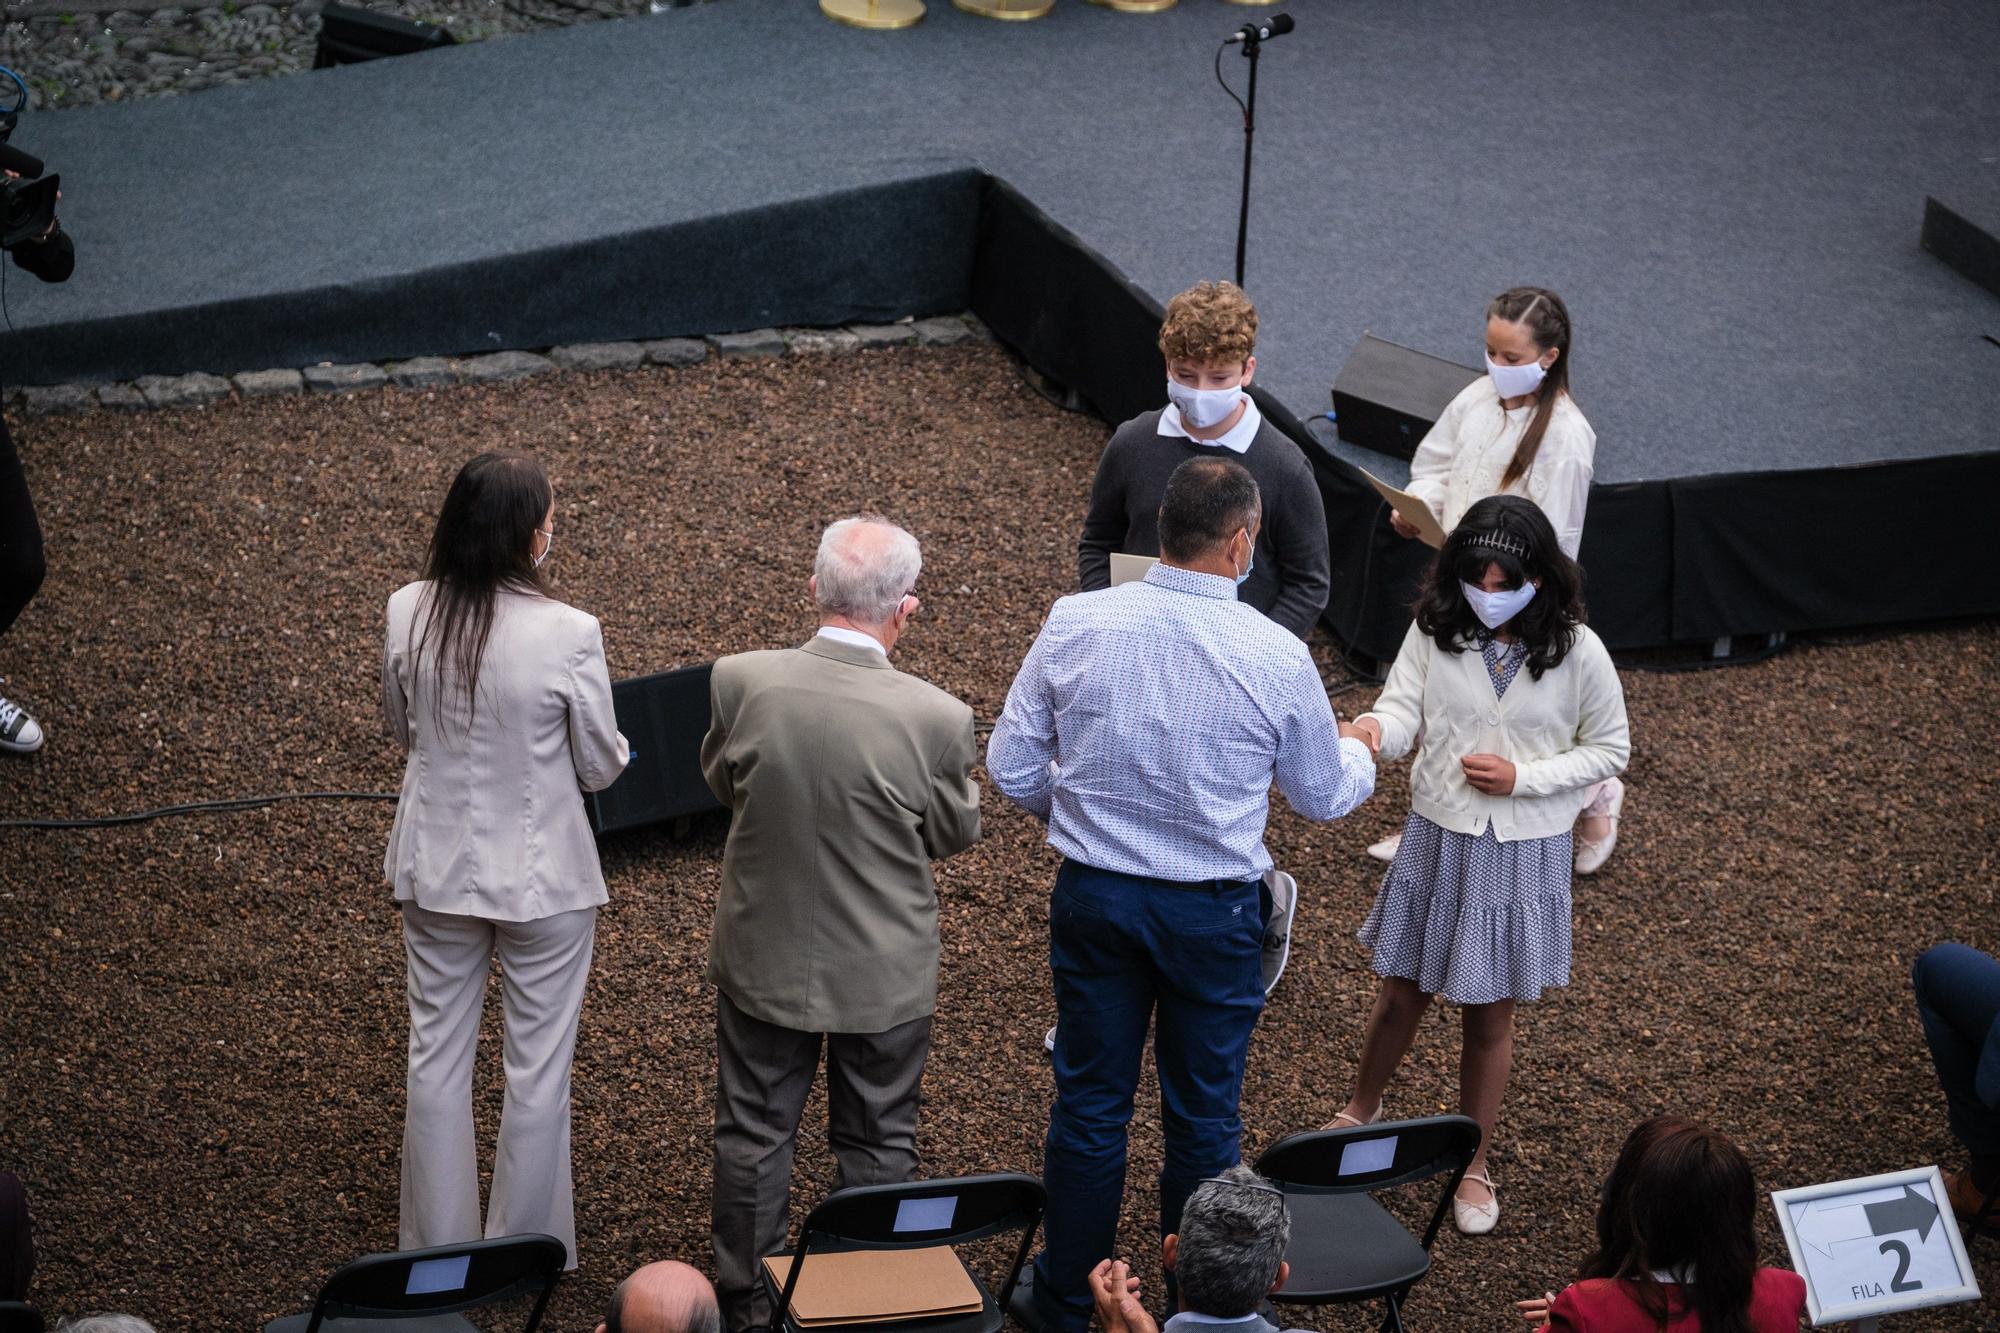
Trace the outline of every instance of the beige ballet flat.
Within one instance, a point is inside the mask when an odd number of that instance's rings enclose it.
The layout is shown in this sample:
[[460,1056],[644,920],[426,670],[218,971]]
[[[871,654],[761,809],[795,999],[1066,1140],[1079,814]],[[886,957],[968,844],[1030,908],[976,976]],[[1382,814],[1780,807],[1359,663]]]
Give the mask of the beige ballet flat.
[[1493,1197],[1485,1203],[1471,1203],[1454,1194],[1453,1201],[1454,1224],[1459,1232],[1466,1235],[1483,1235],[1495,1230],[1499,1213],[1497,1198],[1497,1187],[1487,1173],[1468,1171],[1463,1178],[1480,1182],[1493,1192]]
[[1321,1127],[1322,1132],[1349,1127],[1363,1127],[1381,1122],[1384,1116],[1385,1106],[1378,1103],[1378,1109],[1374,1116],[1366,1120],[1361,1120],[1344,1111],[1340,1113]]

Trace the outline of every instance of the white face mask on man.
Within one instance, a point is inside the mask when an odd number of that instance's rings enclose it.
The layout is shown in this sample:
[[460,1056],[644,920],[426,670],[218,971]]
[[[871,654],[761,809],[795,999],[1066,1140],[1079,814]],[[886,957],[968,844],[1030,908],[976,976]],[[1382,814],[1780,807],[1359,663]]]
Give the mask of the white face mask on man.
[[1167,384],[1168,399],[1179,411],[1184,424],[1195,429],[1208,429],[1225,421],[1243,400],[1244,390],[1240,385],[1218,390],[1204,390],[1185,386],[1169,377]]

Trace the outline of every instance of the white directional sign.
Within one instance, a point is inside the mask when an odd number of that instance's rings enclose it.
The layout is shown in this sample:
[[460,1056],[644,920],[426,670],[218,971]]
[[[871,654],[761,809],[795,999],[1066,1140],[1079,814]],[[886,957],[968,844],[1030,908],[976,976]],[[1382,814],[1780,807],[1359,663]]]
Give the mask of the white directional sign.
[[1936,1166],[1776,1192],[1772,1197],[1796,1270],[1806,1279],[1810,1320],[1815,1326],[1976,1299],[1980,1294]]

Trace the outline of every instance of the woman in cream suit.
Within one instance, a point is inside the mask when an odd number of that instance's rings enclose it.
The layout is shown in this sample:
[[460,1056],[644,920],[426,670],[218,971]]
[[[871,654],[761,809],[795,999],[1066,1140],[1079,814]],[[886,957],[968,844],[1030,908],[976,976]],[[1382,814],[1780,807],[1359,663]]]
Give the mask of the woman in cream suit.
[[506,1090],[484,1236],[545,1232],[562,1240],[576,1263],[570,1159],[570,1065],[592,950],[596,912],[608,899],[580,789],[606,788],[626,766],[629,746],[615,727],[607,666],[597,619],[550,597],[539,572],[553,541],[554,493],[539,463],[524,454],[489,452],[466,463],[448,491],[431,541],[424,578],[389,598],[382,690],[389,729],[409,755],[384,867],[403,917],[411,1023],[401,1193],[401,1246],[415,1248],[479,1239],[482,1233],[471,1090],[474,1051],[488,975],[496,952],[502,965]]

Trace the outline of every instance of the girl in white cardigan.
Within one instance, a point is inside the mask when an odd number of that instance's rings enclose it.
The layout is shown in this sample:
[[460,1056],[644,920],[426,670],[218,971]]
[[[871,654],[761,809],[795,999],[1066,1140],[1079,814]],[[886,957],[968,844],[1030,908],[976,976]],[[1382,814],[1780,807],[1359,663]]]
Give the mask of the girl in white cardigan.
[[[1458,525],[1469,506],[1490,494],[1527,496],[1548,516],[1563,552],[1574,560],[1578,554],[1594,467],[1595,434],[1569,392],[1572,320],[1562,297],[1542,287],[1516,287],[1500,294],[1487,307],[1484,339],[1487,375],[1472,382],[1447,406],[1412,458],[1408,490],[1428,505],[1447,534]],[[1574,867],[1579,874],[1594,874],[1613,853],[1626,792],[1622,782],[1612,778],[1593,789],[1583,809]],[[1394,859],[1395,835],[1369,847],[1378,860]],[[1391,509],[1391,528],[1407,539],[1419,531]]]
[[1332,1124],[1366,1124],[1381,1119],[1383,1093],[1434,994],[1462,1006],[1461,1110],[1483,1128],[1483,1142],[1454,1199],[1455,1222],[1468,1235],[1492,1230],[1499,1206],[1485,1161],[1511,1062],[1513,1006],[1570,980],[1572,827],[1591,787],[1625,768],[1629,741],[1622,687],[1606,649],[1584,622],[1579,573],[1547,517],[1529,500],[1505,495],[1482,499],[1469,508],[1430,568],[1412,626],[1376,705],[1353,723],[1389,759],[1421,746],[1412,771],[1412,805],[1398,850],[1360,935],[1382,980],[1365,1035],[1353,1095]]

